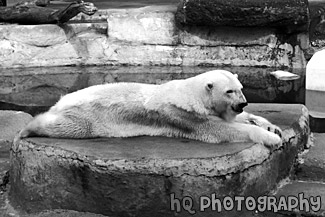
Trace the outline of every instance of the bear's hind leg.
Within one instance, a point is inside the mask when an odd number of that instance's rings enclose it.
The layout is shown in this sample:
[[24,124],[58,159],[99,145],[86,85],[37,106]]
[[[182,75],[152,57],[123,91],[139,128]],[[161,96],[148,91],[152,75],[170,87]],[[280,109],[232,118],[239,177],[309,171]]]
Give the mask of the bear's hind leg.
[[89,138],[94,137],[92,134],[92,127],[90,122],[82,117],[78,117],[74,115],[66,114],[59,114],[48,112],[39,115],[27,125],[27,127],[20,132],[19,137],[22,138],[30,136],[42,136],[60,138]]

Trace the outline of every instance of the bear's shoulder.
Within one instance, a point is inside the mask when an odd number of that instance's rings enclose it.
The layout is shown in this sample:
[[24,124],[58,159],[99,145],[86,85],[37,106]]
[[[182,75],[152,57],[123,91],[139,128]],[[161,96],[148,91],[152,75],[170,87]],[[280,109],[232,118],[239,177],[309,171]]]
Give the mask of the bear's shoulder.
[[196,84],[192,84],[186,79],[184,80],[174,80],[161,85],[157,86],[155,90],[150,97],[148,97],[144,104],[147,109],[151,109],[155,110],[162,106],[170,105],[191,113],[196,113],[202,115],[206,115],[209,113],[202,102],[201,98],[203,97],[200,92],[197,88]]

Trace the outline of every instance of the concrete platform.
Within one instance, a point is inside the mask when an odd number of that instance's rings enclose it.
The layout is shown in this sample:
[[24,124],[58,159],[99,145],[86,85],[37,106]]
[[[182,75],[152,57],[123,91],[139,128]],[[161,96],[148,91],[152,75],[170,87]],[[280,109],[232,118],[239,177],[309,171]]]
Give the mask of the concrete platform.
[[[43,210],[64,209],[95,213],[111,216],[171,216],[176,214],[171,208],[172,195],[181,200],[186,196],[191,197],[194,203],[193,209],[197,211],[197,216],[210,216],[214,211],[198,212],[199,196],[210,195],[214,193],[221,198],[226,196],[245,195],[255,196],[264,194],[275,188],[279,181],[288,176],[299,150],[303,149],[309,136],[308,117],[308,112],[303,105],[253,104],[246,110],[265,117],[277,124],[284,130],[283,141],[283,146],[271,151],[261,144],[245,143],[221,144],[216,145],[183,139],[177,139],[153,137],[143,137],[119,139],[107,139],[103,138],[87,140],[72,140],[41,138],[28,138],[15,143],[11,152],[10,195],[10,200],[13,206],[29,213],[37,213]],[[224,212],[220,216],[237,216],[238,212]],[[189,216],[188,212],[183,210],[177,216]]]

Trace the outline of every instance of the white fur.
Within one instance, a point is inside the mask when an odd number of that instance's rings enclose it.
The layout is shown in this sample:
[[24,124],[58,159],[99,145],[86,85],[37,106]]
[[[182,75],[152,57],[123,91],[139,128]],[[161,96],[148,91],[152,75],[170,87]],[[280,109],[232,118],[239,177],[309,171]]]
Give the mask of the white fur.
[[[280,137],[272,132],[267,132],[268,128],[280,131],[278,127],[273,125],[264,118],[245,113],[238,115],[236,108],[247,101],[241,91],[242,87],[235,74],[222,70],[213,70],[185,80],[175,80],[159,85],[132,83],[121,83],[97,85],[80,90],[62,97],[49,111],[37,117],[19,134],[23,137],[33,134],[55,137],[82,138],[101,137],[126,137],[144,135],[178,137],[188,138],[213,143],[250,140],[268,145],[272,145],[281,143]],[[254,122],[254,125],[249,124]]]

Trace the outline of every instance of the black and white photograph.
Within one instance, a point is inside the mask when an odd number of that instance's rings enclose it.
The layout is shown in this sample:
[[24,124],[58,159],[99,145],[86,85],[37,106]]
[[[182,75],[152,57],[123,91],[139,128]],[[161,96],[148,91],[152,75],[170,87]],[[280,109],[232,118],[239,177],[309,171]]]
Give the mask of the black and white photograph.
[[325,216],[325,0],[0,0],[0,217],[318,217]]

